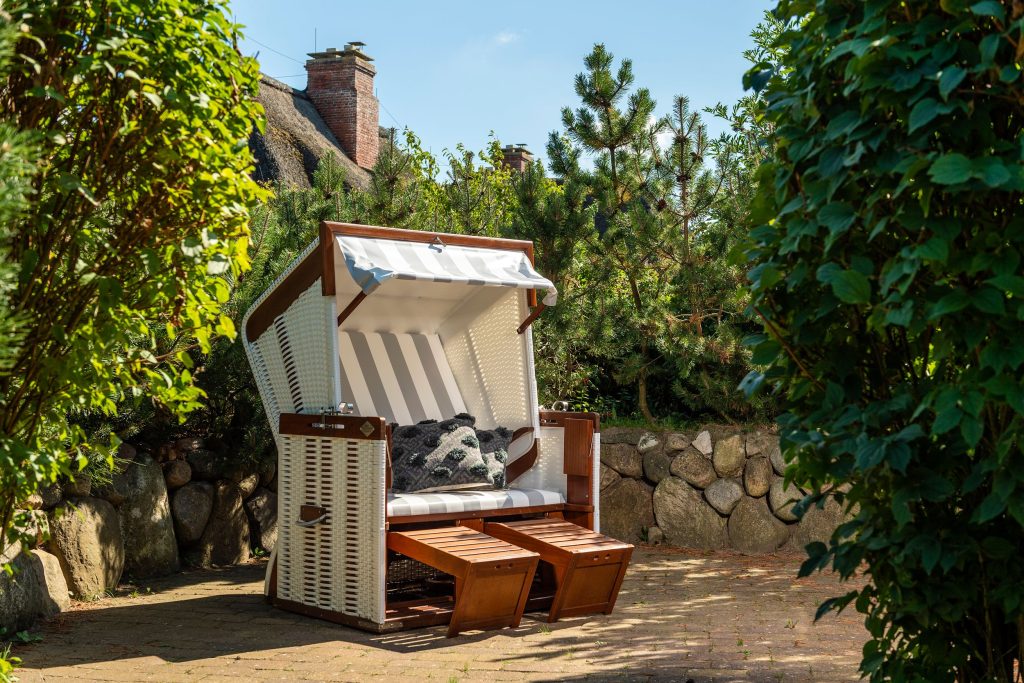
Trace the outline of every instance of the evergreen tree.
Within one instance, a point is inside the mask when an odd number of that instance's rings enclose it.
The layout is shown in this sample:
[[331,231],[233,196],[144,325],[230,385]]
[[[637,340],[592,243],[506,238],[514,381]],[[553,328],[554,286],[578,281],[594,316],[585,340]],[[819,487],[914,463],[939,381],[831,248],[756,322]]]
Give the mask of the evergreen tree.
[[[568,140],[553,132],[548,146],[555,173],[587,186],[597,205],[597,232],[589,238],[590,264],[596,271],[596,281],[608,283],[592,293],[595,299],[594,334],[603,340],[607,358],[615,367],[613,373],[623,384],[636,384],[638,408],[647,421],[655,420],[648,401],[648,386],[654,364],[652,342],[665,336],[664,294],[673,274],[660,257],[665,250],[672,250],[673,237],[651,203],[658,194],[661,177],[656,151],[660,124],[651,122],[656,104],[645,87],[629,92],[634,80],[631,60],[623,60],[613,74],[613,56],[599,43],[585,59],[586,72],[576,75],[575,89],[583,104],[578,109],[564,108],[561,115]],[[563,161],[578,158],[581,151],[595,156],[595,171],[588,173]]]

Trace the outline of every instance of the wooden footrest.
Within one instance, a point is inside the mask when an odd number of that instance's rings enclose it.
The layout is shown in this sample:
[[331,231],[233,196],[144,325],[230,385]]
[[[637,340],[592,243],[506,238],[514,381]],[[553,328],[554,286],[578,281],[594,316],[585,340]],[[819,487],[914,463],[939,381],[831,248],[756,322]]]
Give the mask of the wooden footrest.
[[486,523],[483,528],[486,534],[539,554],[542,561],[553,565],[556,587],[556,591],[547,620],[552,623],[561,617],[599,612],[612,613],[634,546],[558,519],[533,519],[519,521]]
[[448,632],[449,638],[464,630],[497,628],[519,626],[539,559],[539,554],[465,527],[454,526],[435,529],[389,532],[386,539],[388,548],[455,577],[455,599]]

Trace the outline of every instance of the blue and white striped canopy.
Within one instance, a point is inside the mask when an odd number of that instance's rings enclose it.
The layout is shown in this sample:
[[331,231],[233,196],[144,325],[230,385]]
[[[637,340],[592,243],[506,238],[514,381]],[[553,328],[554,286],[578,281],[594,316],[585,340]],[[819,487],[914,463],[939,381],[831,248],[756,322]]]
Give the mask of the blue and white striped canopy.
[[544,305],[553,306],[557,301],[557,290],[551,281],[541,275],[534,269],[525,253],[518,251],[371,238],[335,235],[349,272],[356,284],[368,295],[389,279],[400,279],[541,290],[545,292],[543,299]]

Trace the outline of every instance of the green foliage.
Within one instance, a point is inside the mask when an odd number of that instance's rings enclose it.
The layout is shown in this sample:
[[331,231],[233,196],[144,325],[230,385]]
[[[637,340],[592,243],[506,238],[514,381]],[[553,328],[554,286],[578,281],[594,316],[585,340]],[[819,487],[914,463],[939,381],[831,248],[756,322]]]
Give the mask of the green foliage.
[[101,443],[89,442],[77,416],[91,412],[113,417],[120,402],[151,401],[176,416],[198,407],[203,392],[194,384],[192,351],[209,352],[216,335],[234,335],[234,324],[220,309],[230,293],[227,279],[247,267],[248,207],[265,195],[251,180],[246,141],[260,110],[254,99],[258,67],[236,50],[237,28],[226,19],[221,2],[195,0],[112,1],[107,2],[41,3],[15,7],[6,26],[18,31],[11,58],[0,76],[1,174],[0,335],[16,320],[22,336],[7,340],[0,383],[0,532],[5,543],[19,540],[12,524],[15,507],[39,487],[61,476],[73,477],[90,459],[110,453]]
[[[540,334],[541,379],[549,362],[559,380],[554,398],[569,398],[574,404],[617,414],[638,411],[650,423],[658,413],[690,417],[710,413],[728,419],[753,417],[765,408],[744,403],[734,387],[749,368],[749,356],[739,341],[751,325],[744,315],[743,272],[725,258],[742,234],[750,162],[744,163],[748,148],[735,140],[710,141],[700,113],[691,111],[686,97],[676,97],[668,116],[654,119],[655,103],[645,88],[632,89],[634,77],[629,59],[615,67],[613,56],[599,44],[585,60],[586,71],[575,78],[582,107],[562,110],[564,133],[552,133],[547,149],[552,170],[567,189],[584,197],[583,209],[592,205],[594,220],[591,230],[567,230],[580,247],[563,255],[572,258],[560,311],[550,316],[563,322],[552,326],[559,341],[550,354],[544,335]],[[521,224],[537,220],[530,205],[520,199]],[[591,369],[559,377],[560,367]],[[579,161],[585,156],[593,157],[593,170],[585,170]]]
[[748,253],[755,310],[765,320],[764,333],[752,338],[755,360],[769,364],[763,375],[751,374],[745,387],[772,386],[784,412],[779,421],[791,479],[817,492],[807,504],[833,495],[856,514],[834,534],[829,545],[811,544],[803,574],[831,565],[845,578],[866,575],[867,584],[823,605],[822,612],[855,604],[871,634],[860,669],[874,681],[1018,681],[1024,638],[1024,453],[1024,391],[1020,334],[1024,311],[1024,278],[1020,277],[1024,237],[1024,104],[1020,66],[1024,48],[1024,8],[1016,1],[922,3],[783,0],[776,11],[781,19],[800,23],[780,38],[781,70],[766,61],[747,74],[751,85],[766,84],[766,114],[777,135],[775,158],[761,168]]

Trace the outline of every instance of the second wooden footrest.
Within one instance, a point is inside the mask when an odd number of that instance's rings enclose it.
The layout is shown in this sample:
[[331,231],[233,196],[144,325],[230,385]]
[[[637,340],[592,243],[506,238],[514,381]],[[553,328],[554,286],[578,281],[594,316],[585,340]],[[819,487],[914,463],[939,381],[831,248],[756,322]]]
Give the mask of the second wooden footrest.
[[600,612],[607,614],[612,611],[633,550],[633,546],[570,523],[556,519],[533,519],[519,521],[486,523],[483,528],[486,534],[538,553],[543,561],[553,565],[556,585],[556,591],[547,620],[552,623],[561,617]]
[[464,630],[519,626],[539,559],[539,554],[465,527],[455,526],[435,529],[388,532],[387,537],[388,548],[455,577],[455,601],[448,633],[449,638]]

